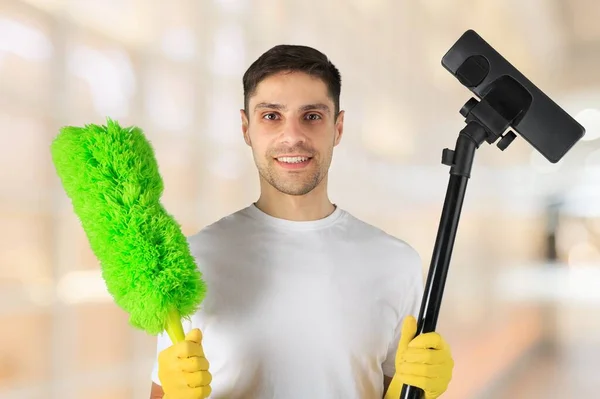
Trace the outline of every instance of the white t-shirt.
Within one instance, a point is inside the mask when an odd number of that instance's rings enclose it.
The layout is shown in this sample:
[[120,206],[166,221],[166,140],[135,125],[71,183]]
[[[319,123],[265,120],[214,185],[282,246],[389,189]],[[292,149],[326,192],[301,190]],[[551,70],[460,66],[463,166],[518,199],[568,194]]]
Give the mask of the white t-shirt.
[[[205,228],[189,238],[190,247],[207,285],[207,295],[198,312],[184,322],[184,331],[199,327],[203,334],[203,346],[213,379],[211,398],[244,399],[381,399],[383,395],[383,375],[394,376],[394,360],[403,318],[408,315],[418,316],[423,289],[423,281],[420,257],[410,245],[360,220],[338,207],[328,217],[315,221],[297,222],[274,218],[251,205]],[[171,345],[168,334],[158,336],[157,353]],[[158,365],[155,361],[152,378],[159,386]]]

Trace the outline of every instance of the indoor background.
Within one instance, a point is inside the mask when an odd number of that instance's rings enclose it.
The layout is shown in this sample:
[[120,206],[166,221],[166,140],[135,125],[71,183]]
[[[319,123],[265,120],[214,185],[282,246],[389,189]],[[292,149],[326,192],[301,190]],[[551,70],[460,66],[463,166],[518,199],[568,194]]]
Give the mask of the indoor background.
[[105,122],[106,116],[142,127],[154,145],[165,184],[164,204],[182,225],[188,235],[257,199],[258,182],[250,151],[242,139],[238,110],[243,106],[241,76],[251,62],[270,47],[282,43],[311,45],[326,53],[341,70],[343,80],[341,106],[346,110],[345,136],[334,154],[330,190],[331,200],[361,218],[412,244],[420,253],[427,273],[448,179],[448,168],[440,163],[443,148],[453,146],[464,121],[458,112],[472,94],[441,66],[441,58],[466,29],[474,29],[546,93],[586,127],[587,135],[559,164],[550,164],[519,137],[505,152],[486,144],[478,152],[469,185],[437,330],[450,342],[457,367],[445,399],[564,399],[600,397],[600,139],[600,2],[593,0],[308,0],[304,1],[248,0],[0,0],[0,303],[0,397],[4,399],[148,399],[155,338],[133,328],[105,290],[97,262],[53,168],[48,147],[61,126]]

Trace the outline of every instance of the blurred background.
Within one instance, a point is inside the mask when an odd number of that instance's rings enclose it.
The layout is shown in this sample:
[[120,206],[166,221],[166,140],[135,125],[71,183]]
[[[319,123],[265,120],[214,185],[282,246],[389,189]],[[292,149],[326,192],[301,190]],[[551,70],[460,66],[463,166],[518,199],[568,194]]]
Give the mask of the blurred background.
[[458,111],[472,95],[439,64],[443,55],[467,28],[476,31],[587,129],[586,137],[558,164],[550,164],[519,138],[504,153],[489,144],[478,151],[465,202],[438,328],[451,344],[456,364],[453,382],[444,398],[463,399],[536,398],[600,398],[600,391],[600,166],[600,2],[593,0],[415,0],[411,1],[373,0],[195,0],[0,0],[0,255],[0,397],[4,399],[47,398],[76,399],[148,399],[156,339],[130,327],[126,316],[106,293],[97,262],[57,178],[50,158],[49,145],[61,126],[105,122],[106,116],[142,127],[154,144],[165,183],[164,203],[189,235],[258,198],[258,182],[251,155],[242,139],[238,111],[243,105],[241,77],[251,62],[270,47],[279,43],[308,44],[328,54],[343,74],[341,107],[346,110],[345,137],[333,156],[330,196],[333,201],[361,218],[414,245],[424,258],[423,273],[427,272],[448,179],[448,168],[440,163],[442,148],[453,146],[464,121]]

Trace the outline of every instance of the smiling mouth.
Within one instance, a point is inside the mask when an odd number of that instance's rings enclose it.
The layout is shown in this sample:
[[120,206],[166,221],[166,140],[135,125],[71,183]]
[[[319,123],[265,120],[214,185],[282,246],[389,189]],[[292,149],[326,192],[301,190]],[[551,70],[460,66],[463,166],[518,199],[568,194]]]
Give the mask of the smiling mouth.
[[291,170],[295,170],[302,169],[306,167],[311,163],[312,157],[304,156],[282,156],[275,158],[277,164],[281,167],[285,169]]
[[312,157],[302,156],[284,156],[282,157],[277,157],[276,160],[282,163],[291,164],[297,164],[309,161]]

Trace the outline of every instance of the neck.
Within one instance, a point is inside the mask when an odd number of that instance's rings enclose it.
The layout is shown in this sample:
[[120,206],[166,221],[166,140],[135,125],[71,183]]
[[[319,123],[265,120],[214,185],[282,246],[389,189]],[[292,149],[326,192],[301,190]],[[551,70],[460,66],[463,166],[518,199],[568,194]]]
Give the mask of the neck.
[[290,195],[279,192],[269,184],[261,179],[261,193],[259,198],[255,204],[257,208],[269,215],[277,218],[294,221],[309,221],[322,219],[328,216],[335,210],[335,206],[331,203],[328,197],[326,187],[326,178],[321,182],[317,187],[307,194],[299,196]]

